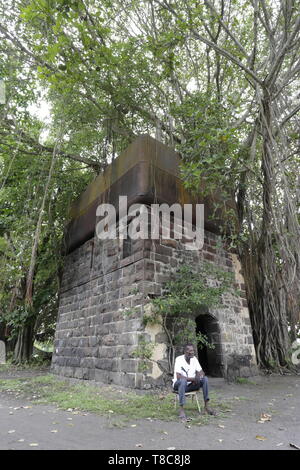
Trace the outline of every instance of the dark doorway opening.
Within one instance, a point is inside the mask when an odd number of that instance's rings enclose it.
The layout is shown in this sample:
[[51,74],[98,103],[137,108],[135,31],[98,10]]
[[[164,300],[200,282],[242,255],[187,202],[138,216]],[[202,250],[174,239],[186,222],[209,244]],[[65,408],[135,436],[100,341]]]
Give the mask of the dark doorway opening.
[[220,329],[217,321],[212,315],[208,314],[200,314],[196,319],[196,332],[206,335],[208,339],[208,341],[214,345],[214,349],[209,348],[205,346],[202,348],[198,346],[198,357],[200,364],[206,375],[214,377],[223,377],[223,359],[221,341]]

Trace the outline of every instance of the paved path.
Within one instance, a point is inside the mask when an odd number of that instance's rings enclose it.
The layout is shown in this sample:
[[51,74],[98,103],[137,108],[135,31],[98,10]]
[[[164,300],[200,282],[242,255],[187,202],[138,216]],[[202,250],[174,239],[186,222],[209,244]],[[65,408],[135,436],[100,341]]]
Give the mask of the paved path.
[[[300,376],[273,376],[269,377],[258,377],[255,384],[227,384],[221,379],[211,379],[211,388],[217,392],[219,397],[226,399],[231,398],[233,404],[232,409],[227,418],[211,418],[211,423],[204,426],[193,426],[189,428],[178,422],[165,422],[157,420],[132,420],[123,427],[113,426],[110,417],[104,417],[92,413],[63,411],[48,405],[34,405],[28,401],[13,398],[5,393],[0,394],[0,449],[55,449],[76,450],[80,449],[135,450],[149,449],[154,450],[165,450],[171,447],[177,450],[204,449],[253,449],[292,450],[288,443],[294,443],[300,446]],[[272,415],[271,421],[261,424],[257,422],[262,412]],[[255,436],[264,436],[266,440],[257,440]]]

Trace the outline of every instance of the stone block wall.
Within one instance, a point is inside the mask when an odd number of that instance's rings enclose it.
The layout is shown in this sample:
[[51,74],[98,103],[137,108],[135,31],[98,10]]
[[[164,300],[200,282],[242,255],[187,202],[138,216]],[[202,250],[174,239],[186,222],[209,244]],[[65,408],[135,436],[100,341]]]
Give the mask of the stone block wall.
[[221,346],[224,375],[249,376],[254,374],[256,370],[255,354],[244,286],[239,263],[236,255],[228,253],[221,245],[217,236],[209,232],[205,232],[205,241],[202,251],[189,251],[183,248],[182,243],[173,239],[169,240],[137,240],[132,242],[131,255],[123,259],[123,241],[117,240],[100,241],[96,238],[89,240],[66,257],[61,286],[59,309],[52,364],[52,371],[57,374],[68,377],[93,380],[136,388],[147,388],[162,384],[162,372],[156,364],[145,374],[138,371],[139,360],[132,356],[142,334],[152,341],[157,343],[154,353],[156,360],[164,359],[166,348],[162,332],[154,328],[143,328],[142,319],[144,311],[148,308],[151,297],[161,295],[163,283],[169,279],[171,270],[175,270],[182,264],[200,265],[205,260],[235,274],[235,286],[243,292],[239,298],[230,294],[224,295],[222,307],[210,312],[215,318],[220,328]]

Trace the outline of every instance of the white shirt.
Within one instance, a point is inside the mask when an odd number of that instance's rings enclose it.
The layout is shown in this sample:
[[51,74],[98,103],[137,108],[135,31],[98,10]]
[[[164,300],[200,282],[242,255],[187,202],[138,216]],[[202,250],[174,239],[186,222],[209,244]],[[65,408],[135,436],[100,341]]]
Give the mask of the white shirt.
[[[190,363],[189,364],[186,362],[185,355],[180,355],[182,356],[178,356],[175,360],[173,384],[173,386],[177,379],[177,375],[176,374],[178,373],[186,377],[194,378],[196,376],[196,372],[199,371],[199,373],[202,369],[197,358],[195,356],[190,359]],[[192,382],[187,382],[188,385]]]

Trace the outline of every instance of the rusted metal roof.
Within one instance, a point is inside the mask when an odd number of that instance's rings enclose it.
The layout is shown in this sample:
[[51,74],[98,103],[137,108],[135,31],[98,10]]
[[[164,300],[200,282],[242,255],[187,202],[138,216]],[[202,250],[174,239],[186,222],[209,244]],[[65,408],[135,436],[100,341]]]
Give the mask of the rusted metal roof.
[[117,158],[94,180],[74,203],[70,209],[69,218],[65,239],[67,252],[72,251],[94,235],[96,219],[96,209],[99,204],[104,202],[114,204],[117,210],[120,195],[127,196],[128,200],[128,206],[137,202],[146,204],[155,203],[164,203],[172,204],[177,202],[181,204],[194,203],[205,203],[205,228],[215,233],[219,233],[220,219],[220,212],[216,214],[217,220],[209,220],[214,208],[214,202],[219,201],[216,194],[208,198],[196,200],[184,187],[179,175],[180,156],[172,149],[147,135],[141,135],[133,141],[131,145]]

